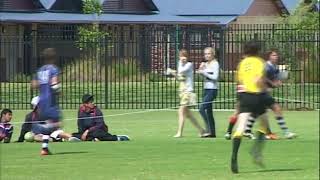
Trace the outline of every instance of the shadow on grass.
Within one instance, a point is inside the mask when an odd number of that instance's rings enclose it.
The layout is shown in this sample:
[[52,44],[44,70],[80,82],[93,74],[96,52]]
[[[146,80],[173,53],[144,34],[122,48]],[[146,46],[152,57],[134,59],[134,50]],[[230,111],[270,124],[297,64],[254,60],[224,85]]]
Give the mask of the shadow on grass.
[[296,171],[300,171],[304,169],[296,168],[289,168],[287,169],[267,169],[254,171],[250,171],[242,172],[243,173],[254,173],[269,172],[285,172]]
[[75,154],[84,154],[89,152],[84,151],[80,151],[78,152],[59,152],[51,154],[53,155],[62,155]]

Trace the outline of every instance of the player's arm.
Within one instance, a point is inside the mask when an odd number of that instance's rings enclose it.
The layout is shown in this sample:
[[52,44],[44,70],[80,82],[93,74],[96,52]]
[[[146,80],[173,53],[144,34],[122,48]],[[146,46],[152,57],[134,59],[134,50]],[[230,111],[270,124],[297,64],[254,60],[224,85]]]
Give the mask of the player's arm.
[[78,131],[81,135],[82,134],[86,131],[86,127],[85,129],[84,124],[83,122],[87,119],[85,119],[84,111],[83,113],[84,109],[83,108],[85,107],[81,106],[79,111],[78,112],[78,117],[77,121]]
[[166,73],[168,75],[176,76],[177,75],[177,71],[173,69],[169,68],[167,68]]
[[55,91],[53,92],[59,93],[61,88],[61,85],[59,81],[58,76],[54,76],[53,78],[52,76],[51,83],[51,89]]
[[37,74],[36,76],[35,74],[31,82],[31,86],[33,89],[37,89],[39,87],[39,83],[37,78]]
[[93,127],[89,128],[89,132],[95,131],[96,129],[100,129],[106,126],[104,122],[103,114],[102,114],[101,110],[97,108],[96,111],[96,113],[97,117],[93,120],[95,124]]
[[216,63],[213,68],[209,70],[211,73],[205,72],[207,71],[201,70],[199,71],[202,75],[210,80],[215,81],[217,81],[219,77],[219,65],[220,64]]
[[188,71],[193,68],[192,63],[187,63],[183,66],[179,67],[178,72],[178,73],[183,74],[187,72]]
[[39,84],[37,80],[32,80],[31,82],[31,86],[33,89],[37,89],[39,86]]
[[56,67],[54,67],[51,72],[51,76],[50,83],[51,88],[54,92],[59,93],[61,88],[61,85],[59,79],[59,75],[60,73],[58,68]]
[[265,81],[266,83],[265,72],[265,64],[261,62],[259,63],[257,63],[254,68],[255,76],[256,77],[255,80],[258,86],[262,88],[263,89],[265,89],[266,86]]
[[[272,88],[274,88],[279,87],[282,83],[278,78],[278,74],[275,76],[273,75],[275,75],[273,70],[269,68],[271,67],[267,66],[266,67],[266,76],[265,80],[267,85],[268,86]],[[275,77],[276,78],[273,78],[271,77]]]
[[281,80],[275,79],[277,80],[271,80],[267,78],[265,78],[265,80],[267,84],[268,85],[272,87],[270,88],[276,88],[282,85],[282,84]]
[[32,125],[31,123],[32,119],[32,113],[28,113],[30,114],[26,115],[25,119],[25,123],[22,124],[22,126],[19,137],[17,141],[18,142],[23,142],[24,140],[24,136],[27,132],[31,131]]

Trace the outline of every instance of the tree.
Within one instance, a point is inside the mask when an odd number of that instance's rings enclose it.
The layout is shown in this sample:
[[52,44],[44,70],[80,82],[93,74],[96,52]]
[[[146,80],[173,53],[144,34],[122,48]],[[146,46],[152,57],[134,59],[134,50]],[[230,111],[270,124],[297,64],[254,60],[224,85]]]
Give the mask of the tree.
[[[105,37],[106,35],[107,37],[108,33],[100,30],[98,22],[94,22],[91,24],[87,24],[79,27],[78,29],[79,39],[77,42],[78,47],[82,50],[88,50],[88,49],[100,51],[101,47],[101,43]],[[86,14],[95,14],[99,17],[102,13],[102,7],[99,1],[97,0],[83,0],[83,13]]]
[[300,30],[317,29],[319,30],[320,23],[319,19],[320,17],[320,13],[315,10],[315,4],[320,2],[317,0],[303,0],[305,1],[301,2],[297,9],[294,11],[292,15],[285,16],[285,17],[280,20],[281,23],[288,24],[293,24],[297,25],[297,29]]

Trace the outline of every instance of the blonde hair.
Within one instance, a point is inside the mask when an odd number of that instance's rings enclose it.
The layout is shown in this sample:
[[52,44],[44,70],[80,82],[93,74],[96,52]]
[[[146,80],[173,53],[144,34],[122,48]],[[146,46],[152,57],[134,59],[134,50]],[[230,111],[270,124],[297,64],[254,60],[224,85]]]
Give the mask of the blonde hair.
[[214,48],[212,47],[207,47],[203,50],[206,51],[207,50],[211,51],[211,52],[213,56],[213,60],[216,59],[216,52]]
[[188,56],[188,51],[186,49],[182,49],[179,51],[179,55],[180,57],[184,57],[188,58],[189,54]]

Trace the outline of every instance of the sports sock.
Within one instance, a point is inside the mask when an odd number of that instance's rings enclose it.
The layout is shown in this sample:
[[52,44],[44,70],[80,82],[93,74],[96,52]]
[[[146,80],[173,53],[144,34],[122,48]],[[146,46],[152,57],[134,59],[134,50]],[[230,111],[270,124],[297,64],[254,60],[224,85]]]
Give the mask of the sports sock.
[[254,151],[257,153],[261,153],[262,149],[264,145],[265,139],[265,134],[259,131],[256,133],[257,140],[256,138],[253,148],[253,152]]
[[230,133],[231,135],[232,131],[232,130],[235,124],[236,124],[237,118],[236,116],[231,116],[229,119],[229,123],[227,131],[227,133]]
[[237,159],[238,152],[241,142],[241,138],[235,137],[234,139],[233,137],[233,141],[232,154],[232,159]]
[[237,137],[236,136],[233,140],[232,152],[231,161],[231,171],[234,173],[238,173],[238,164],[237,160],[238,152],[240,146],[241,140],[241,138]]
[[252,128],[255,121],[255,119],[251,116],[250,116],[246,125],[245,129],[245,133],[251,133]]
[[43,140],[42,145],[42,149],[44,150],[48,150],[49,136],[50,135],[43,135],[42,140]]
[[283,117],[281,116],[277,116],[279,117],[276,117],[277,122],[280,127],[283,131],[285,133],[289,132],[288,131],[288,127],[287,127]]
[[232,131],[232,130],[235,124],[233,124],[230,122],[229,121],[228,130],[227,128],[227,133],[230,133],[231,135]]

